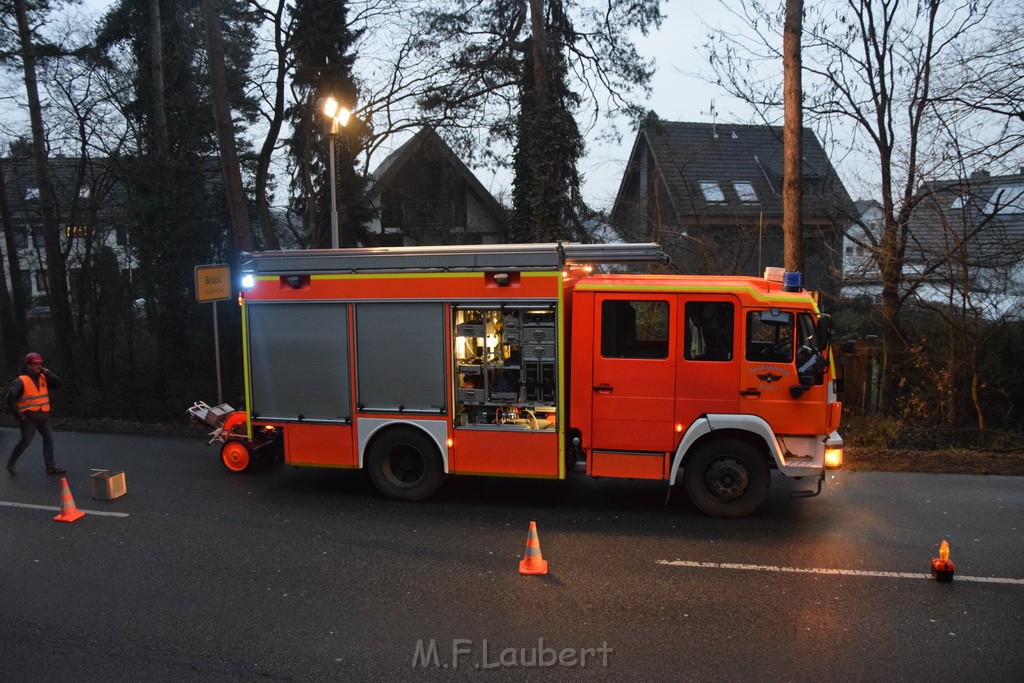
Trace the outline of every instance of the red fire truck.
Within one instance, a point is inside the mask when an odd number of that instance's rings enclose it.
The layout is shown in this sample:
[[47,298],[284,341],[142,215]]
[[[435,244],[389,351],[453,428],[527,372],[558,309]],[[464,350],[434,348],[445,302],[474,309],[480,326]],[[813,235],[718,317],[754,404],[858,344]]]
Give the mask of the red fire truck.
[[773,468],[788,477],[817,479],[817,490],[800,491],[804,496],[820,493],[826,467],[840,466],[842,453],[833,363],[829,357],[829,324],[795,274],[770,268],[765,277],[603,274],[594,269],[598,264],[664,261],[659,245],[528,244],[257,252],[243,258],[242,290],[245,411],[196,404],[193,414],[214,415],[222,462],[230,472],[245,472],[261,453],[271,452],[292,465],[365,469],[383,496],[411,502],[429,497],[451,474],[565,479],[572,471],[592,476],[679,481],[699,509],[716,516],[744,516],[765,501]]

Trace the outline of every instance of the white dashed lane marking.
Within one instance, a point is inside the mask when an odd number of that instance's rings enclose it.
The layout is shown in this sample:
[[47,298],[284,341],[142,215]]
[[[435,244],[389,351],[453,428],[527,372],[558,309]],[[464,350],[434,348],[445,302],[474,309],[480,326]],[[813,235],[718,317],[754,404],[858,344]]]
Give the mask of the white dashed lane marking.
[[[0,506],[16,507],[21,508],[44,510],[60,512],[61,508],[57,506],[50,506],[20,503],[4,501],[0,501]],[[88,515],[109,516],[114,517],[129,517],[128,513],[115,512],[109,511],[87,510],[78,508]]]
[[[736,570],[768,572],[850,576],[886,578],[919,579],[931,579],[931,575],[927,573],[894,572],[844,569],[788,567],[765,565],[689,561],[679,560],[674,561],[658,560],[656,564],[679,567]],[[1024,586],[1024,579],[989,577],[967,576],[956,574],[955,581],[1020,585]]]

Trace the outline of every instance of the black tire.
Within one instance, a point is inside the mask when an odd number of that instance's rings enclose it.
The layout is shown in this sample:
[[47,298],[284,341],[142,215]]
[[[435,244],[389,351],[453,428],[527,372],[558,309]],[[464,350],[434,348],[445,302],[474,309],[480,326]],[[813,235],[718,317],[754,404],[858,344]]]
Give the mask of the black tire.
[[440,453],[431,438],[417,428],[397,427],[388,430],[373,440],[366,456],[366,466],[370,477],[377,489],[385,496],[394,500],[415,502],[426,499],[438,490],[445,480]]
[[751,514],[767,499],[770,483],[770,469],[765,455],[752,445],[740,439],[726,438],[711,441],[701,446],[685,464],[684,473],[684,483],[688,496],[697,508],[710,516],[738,518]]

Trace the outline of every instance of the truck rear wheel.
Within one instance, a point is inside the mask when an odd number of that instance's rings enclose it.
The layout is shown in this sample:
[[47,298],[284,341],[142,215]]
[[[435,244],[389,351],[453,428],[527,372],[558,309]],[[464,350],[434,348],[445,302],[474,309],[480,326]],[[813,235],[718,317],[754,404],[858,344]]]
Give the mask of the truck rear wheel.
[[440,454],[436,446],[428,436],[419,430],[410,428],[394,428],[383,433],[373,441],[367,455],[367,468],[371,479],[379,491],[388,498],[404,501],[421,501],[435,493],[444,481]]
[[253,455],[252,450],[248,445],[243,442],[235,440],[229,440],[224,443],[221,449],[221,460],[223,465],[229,472],[238,474],[246,472],[252,467],[253,461]]
[[719,517],[743,517],[755,511],[766,499],[770,484],[770,471],[768,463],[763,454],[750,444],[740,439],[721,439],[704,444],[687,462],[684,469],[684,482],[688,496],[701,511],[709,515]]

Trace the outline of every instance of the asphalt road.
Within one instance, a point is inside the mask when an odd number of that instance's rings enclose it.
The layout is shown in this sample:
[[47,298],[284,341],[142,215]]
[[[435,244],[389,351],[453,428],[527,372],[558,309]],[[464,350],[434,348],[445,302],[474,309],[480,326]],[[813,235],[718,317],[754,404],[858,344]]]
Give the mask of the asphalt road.
[[[51,521],[59,505],[59,479],[45,477],[38,443],[21,459],[17,476],[0,478],[0,680],[388,680],[436,679],[717,680],[955,680],[1019,680],[1024,658],[1024,478],[839,472],[816,499],[790,499],[793,482],[775,479],[771,498],[755,516],[739,520],[707,519],[658,483],[575,479],[566,482],[465,478],[450,482],[435,499],[415,505],[382,500],[359,472],[282,467],[244,476],[227,475],[203,440],[65,433],[57,433],[57,453],[84,518],[68,525]],[[125,470],[128,494],[113,501],[91,500],[87,478],[94,467]],[[517,571],[530,520],[536,520],[549,575],[524,578]],[[923,578],[942,538],[949,539],[957,569],[951,585]],[[0,430],[5,455],[16,435]]]

